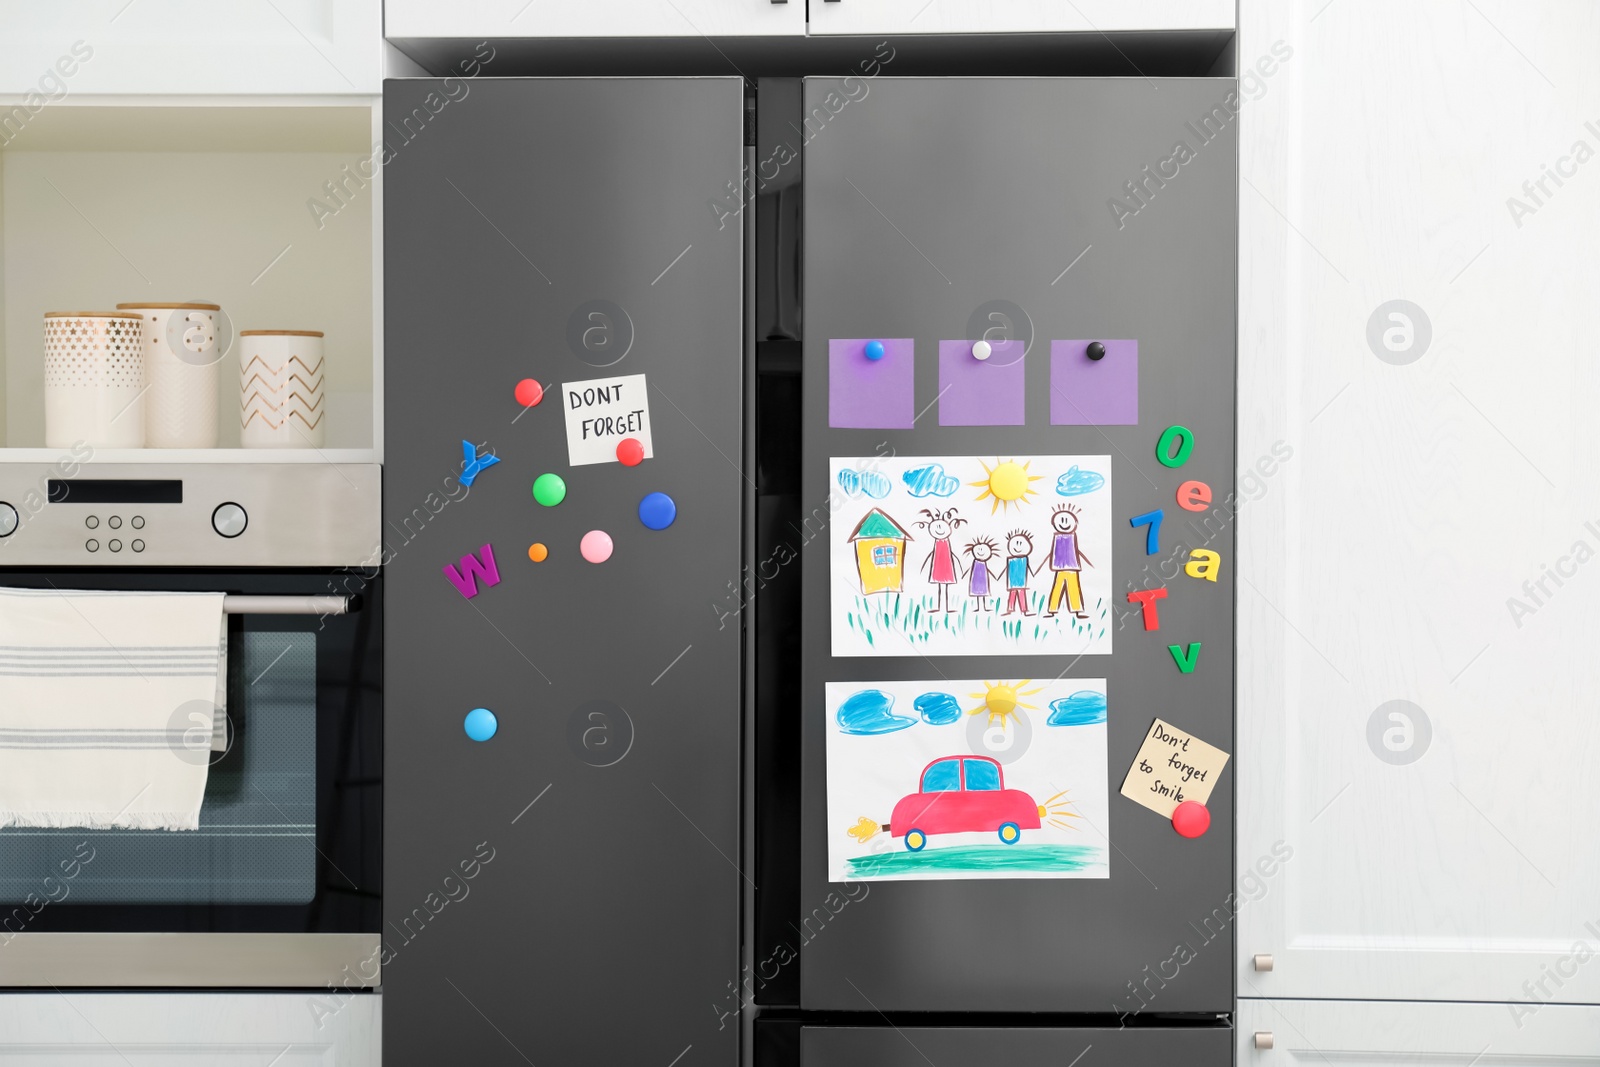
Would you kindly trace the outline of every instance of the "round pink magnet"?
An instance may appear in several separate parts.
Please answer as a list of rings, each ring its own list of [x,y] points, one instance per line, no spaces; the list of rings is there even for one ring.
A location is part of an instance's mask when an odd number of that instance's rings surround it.
[[[595,564],[602,563],[609,559],[613,550],[613,543],[611,537],[605,532],[598,530],[592,530],[584,535],[580,543],[580,553],[585,560]]]

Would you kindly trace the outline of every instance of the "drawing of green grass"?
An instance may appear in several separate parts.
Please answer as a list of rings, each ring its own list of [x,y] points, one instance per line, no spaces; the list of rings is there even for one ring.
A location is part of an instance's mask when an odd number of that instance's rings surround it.
[[[1104,849],[1090,845],[1020,844],[1011,846],[985,845],[932,848],[919,852],[900,851],[879,853],[847,860],[848,874],[855,877],[890,877],[933,871],[981,871],[985,872],[1024,871],[1067,873],[1085,870],[1105,863]]]
[[[935,595],[893,594],[855,595],[846,613],[848,627],[859,632],[873,648],[881,636],[893,636],[914,644],[926,644],[936,632],[973,637],[998,633],[1008,640],[1025,645],[1047,644],[1063,633],[1070,633],[1086,641],[1105,637],[1109,608],[1104,599],[1098,597],[1090,610],[1096,614],[1090,619],[1080,619],[1065,610],[1049,619],[1043,615],[1048,606],[1048,593],[1032,588],[1027,595],[1031,614],[1004,615],[1005,593],[990,599],[991,611],[977,612],[970,597],[964,597],[959,609],[947,612],[938,607]]]

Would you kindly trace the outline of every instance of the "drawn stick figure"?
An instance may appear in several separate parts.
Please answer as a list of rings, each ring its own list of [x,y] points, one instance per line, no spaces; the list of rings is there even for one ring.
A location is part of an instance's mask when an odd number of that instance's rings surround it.
[[[996,555],[997,547],[991,538],[977,538],[967,545],[965,550],[971,561],[969,568],[969,594],[976,602],[976,609],[979,613],[990,611],[989,601],[992,583],[1003,575],[1003,571],[991,572],[990,563]]]
[[[1081,620],[1089,618],[1084,609],[1081,582],[1081,570],[1084,565],[1093,565],[1079,547],[1077,535],[1079,520],[1077,508],[1065,504],[1057,507],[1052,514],[1051,521],[1053,533],[1051,550],[1048,559],[1050,569],[1055,573],[1044,617],[1052,617],[1059,612],[1064,593],[1070,611]]]
[[[1019,607],[1024,615],[1033,615],[1028,606],[1028,578],[1037,571],[1031,564],[1031,555],[1033,548],[1031,537],[1025,530],[1014,530],[1006,536],[1008,553],[1005,572],[1008,592],[1005,615],[1013,614]]]
[[[954,507],[944,511],[924,508],[921,513],[925,519],[914,524],[918,528],[926,529],[934,539],[933,547],[922,565],[936,589],[934,610],[954,611],[950,592],[963,571],[949,542],[954,529],[966,523]]]

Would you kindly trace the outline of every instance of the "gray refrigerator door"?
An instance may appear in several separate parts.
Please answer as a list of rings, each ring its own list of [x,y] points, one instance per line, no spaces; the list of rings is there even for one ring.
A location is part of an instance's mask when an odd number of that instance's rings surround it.
[[[1169,820],[1117,794],[1144,736],[1159,716],[1225,751],[1233,751],[1234,376],[1238,102],[1231,79],[809,79],[805,85],[804,224],[805,501],[830,499],[829,457],[976,457],[991,465],[1010,456],[1109,456],[1112,500],[1110,555],[1114,654],[1031,656],[902,655],[831,657],[828,546],[807,554],[804,575],[804,724],[802,1008],[865,1011],[1184,1012],[1231,1012],[1233,999],[1233,767],[1224,769],[1209,800],[1210,831],[1195,840],[1180,837]],[[852,827],[827,814],[827,682],[1106,678],[1107,820],[1077,832],[1109,860],[1109,878],[874,881],[849,887],[829,883],[828,844]],[[907,429],[830,428],[829,340],[869,338],[914,340],[914,427]],[[1052,340],[1134,340],[1138,343],[1137,424],[1052,425]],[[987,330],[993,339],[1028,342],[1021,425],[941,425],[940,340],[979,340]],[[1157,440],[1170,424],[1186,425],[1199,443],[1181,470],[1157,462]],[[1185,577],[1178,543],[1221,553],[1221,582]],[[1167,585],[1158,631],[1145,631],[1125,592]],[[1175,493],[1189,479],[1209,483],[1215,504],[1200,513],[1180,509]],[[1160,507],[1166,514],[1159,555],[1146,555],[1146,530],[1129,519]],[[1180,672],[1167,645],[1200,641],[1204,653],[1193,673]],[[1033,527],[1046,530],[1050,505],[1063,503],[1052,480]],[[990,513],[965,485],[946,503]],[[930,541],[919,529],[908,554],[918,564]],[[970,709],[969,690],[950,690]],[[889,812],[861,811],[882,824]]]
[[[801,1028],[799,1067],[925,1067],[932,1062],[944,1067],[1105,1067],[1165,1067],[1174,1063],[1192,1067],[1229,1067],[1233,1057],[1233,1031],[1226,1026],[1157,1028],[933,1027],[918,1026],[888,1027],[805,1026]]]
[[[736,1063],[738,1027],[713,1012],[739,970],[740,637],[738,623],[714,610],[740,578],[743,361],[741,226],[711,210],[742,170],[743,91],[740,78],[611,80],[404,80],[385,83],[385,321],[387,664],[383,994],[387,1063],[488,1063]],[[568,417],[610,419],[633,437],[647,417],[654,455],[637,465],[569,463]],[[611,405],[574,410],[561,385],[624,377]],[[662,530],[641,521],[640,502],[650,492],[671,497],[677,518]],[[457,582],[490,545],[499,582],[480,577],[470,599]],[[549,473],[565,481],[565,498],[550,506],[535,500],[535,480]],[[480,707],[497,717],[489,740],[469,739],[465,716]],[[591,530],[610,535],[610,558],[589,563],[579,549]],[[463,487],[464,446],[498,458]],[[544,386],[543,401],[525,409],[514,390],[526,378]]]

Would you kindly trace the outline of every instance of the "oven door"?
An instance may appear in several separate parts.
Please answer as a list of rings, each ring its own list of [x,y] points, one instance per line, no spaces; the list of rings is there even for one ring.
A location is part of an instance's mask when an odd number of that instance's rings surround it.
[[[29,588],[213,591],[228,593],[227,733],[215,743],[197,831],[0,828],[0,987],[363,987],[376,985],[379,970],[382,782],[382,582],[375,572],[329,571],[142,569],[0,572],[0,585]]]

